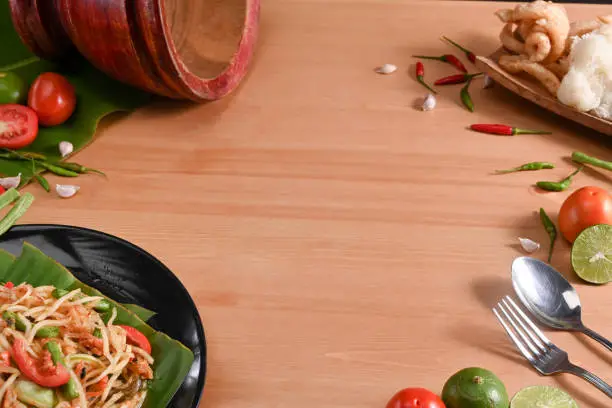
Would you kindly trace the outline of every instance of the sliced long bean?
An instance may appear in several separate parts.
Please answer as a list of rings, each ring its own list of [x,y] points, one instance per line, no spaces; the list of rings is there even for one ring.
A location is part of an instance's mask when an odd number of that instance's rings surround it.
[[[34,200],[34,197],[31,193],[27,192],[20,197],[15,204],[11,209],[0,222],[0,235],[2,235],[11,228],[20,217],[23,216]]]
[[[11,204],[20,197],[20,193],[14,188],[11,188],[7,190],[7,191],[0,195],[0,210],[7,206]]]

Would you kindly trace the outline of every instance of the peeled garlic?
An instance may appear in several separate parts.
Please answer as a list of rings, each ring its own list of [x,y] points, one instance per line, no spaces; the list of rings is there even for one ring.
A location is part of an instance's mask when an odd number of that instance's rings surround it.
[[[436,99],[434,95],[430,93],[424,98],[424,100],[420,110],[425,111],[429,111],[434,109],[436,105]]]
[[[18,187],[21,181],[21,174],[20,172],[17,176],[11,177],[0,178],[0,186],[1,186],[5,189],[16,188]]]
[[[493,79],[488,75],[486,73],[484,76],[483,85],[483,89],[487,89],[493,87],[494,83]]]
[[[56,191],[59,196],[63,198],[69,198],[73,196],[79,191],[80,187],[75,185],[63,185],[57,184],[56,187]]]
[[[73,144],[69,142],[65,141],[63,141],[59,143],[59,150],[62,157],[64,157],[68,155],[73,152]]]
[[[520,237],[518,238],[522,247],[526,252],[531,253],[535,252],[535,251],[539,250],[540,246],[540,244],[528,238],[522,238]]]
[[[380,74],[390,74],[396,71],[398,67],[392,64],[385,64],[375,70],[377,71],[376,72]]]

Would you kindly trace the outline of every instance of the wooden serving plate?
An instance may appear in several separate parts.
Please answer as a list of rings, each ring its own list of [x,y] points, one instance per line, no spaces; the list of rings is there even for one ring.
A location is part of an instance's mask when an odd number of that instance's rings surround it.
[[[509,74],[497,64],[499,57],[505,53],[502,48],[489,57],[479,56],[476,59],[476,64],[479,69],[491,77],[496,83],[526,99],[548,110],[568,119],[607,135],[612,136],[612,122],[602,119],[591,114],[578,111],[573,108],[561,103],[536,81],[523,76]]]

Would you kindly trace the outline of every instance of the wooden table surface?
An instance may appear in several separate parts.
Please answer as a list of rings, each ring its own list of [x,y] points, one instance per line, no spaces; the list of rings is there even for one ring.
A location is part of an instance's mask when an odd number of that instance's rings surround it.
[[[480,366],[492,370],[506,383],[510,395],[527,385],[548,384],[564,387],[584,407],[609,408],[610,399],[574,376],[541,377],[518,355],[490,310],[502,295],[511,294],[510,263],[521,253],[516,237],[525,236],[548,244],[535,212],[543,206],[553,217],[569,192],[542,194],[530,187],[536,180],[564,178],[572,167],[566,158],[574,149],[610,158],[609,140],[552,115],[501,89],[481,90],[480,79],[473,87],[476,113],[469,113],[460,105],[457,86],[441,89],[436,110],[422,113],[413,107],[425,90],[413,80],[414,53],[438,54],[456,52],[438,39],[443,33],[485,55],[496,49],[501,25],[492,13],[504,3],[412,0],[265,0],[262,11],[262,30],[256,62],[239,92],[221,101],[199,106],[167,102],[156,103],[129,115],[117,115],[103,123],[98,139],[75,159],[109,173],[108,181],[94,175],[80,178],[81,190],[75,198],[64,201],[33,186],[37,201],[21,223],[63,223],[99,229],[136,243],[166,263],[184,282],[198,305],[209,342],[208,376],[201,407],[381,408],[399,388],[420,386],[439,392],[448,377],[463,367]],[[583,303],[586,323],[612,338],[612,286],[594,287],[578,281],[569,266],[569,245],[559,240],[552,263],[576,285]],[[549,336],[577,362],[611,382],[612,355],[584,336],[555,332]],[[469,132],[464,127],[475,122],[501,122],[554,131],[552,136],[499,137]],[[546,172],[492,176],[490,171],[536,160],[555,161],[559,167]],[[585,185],[610,186],[610,175],[588,170],[576,178],[572,189]],[[566,6],[574,19],[609,13],[609,6]],[[455,72],[442,63],[428,62],[427,80]],[[393,76],[376,75],[372,69],[389,61],[400,68]],[[535,255],[544,260],[545,249]]]

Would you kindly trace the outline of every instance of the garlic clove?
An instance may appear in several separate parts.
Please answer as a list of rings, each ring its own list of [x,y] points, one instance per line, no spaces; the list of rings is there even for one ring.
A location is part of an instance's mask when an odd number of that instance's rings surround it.
[[[430,93],[424,98],[424,100],[420,110],[425,111],[429,111],[434,109],[436,105],[436,99],[434,95]]]
[[[540,244],[528,238],[523,238],[519,237],[518,239],[519,239],[521,246],[527,253],[532,253],[540,249]]]
[[[392,64],[384,64],[376,69],[376,72],[380,74],[386,74],[384,75],[390,74],[396,71],[398,67]]]
[[[80,187],[75,185],[63,185],[57,184],[56,187],[56,191],[59,196],[63,198],[69,198],[73,196],[79,191]]]
[[[67,141],[64,141],[60,142],[58,147],[61,155],[63,157],[65,157],[73,152],[74,149],[73,144]]]
[[[21,181],[21,174],[20,172],[17,176],[11,177],[0,178],[0,186],[1,186],[5,189],[16,188],[20,185]]]
[[[493,87],[494,83],[493,79],[488,75],[486,73],[484,76],[483,85],[483,89],[487,89]]]

